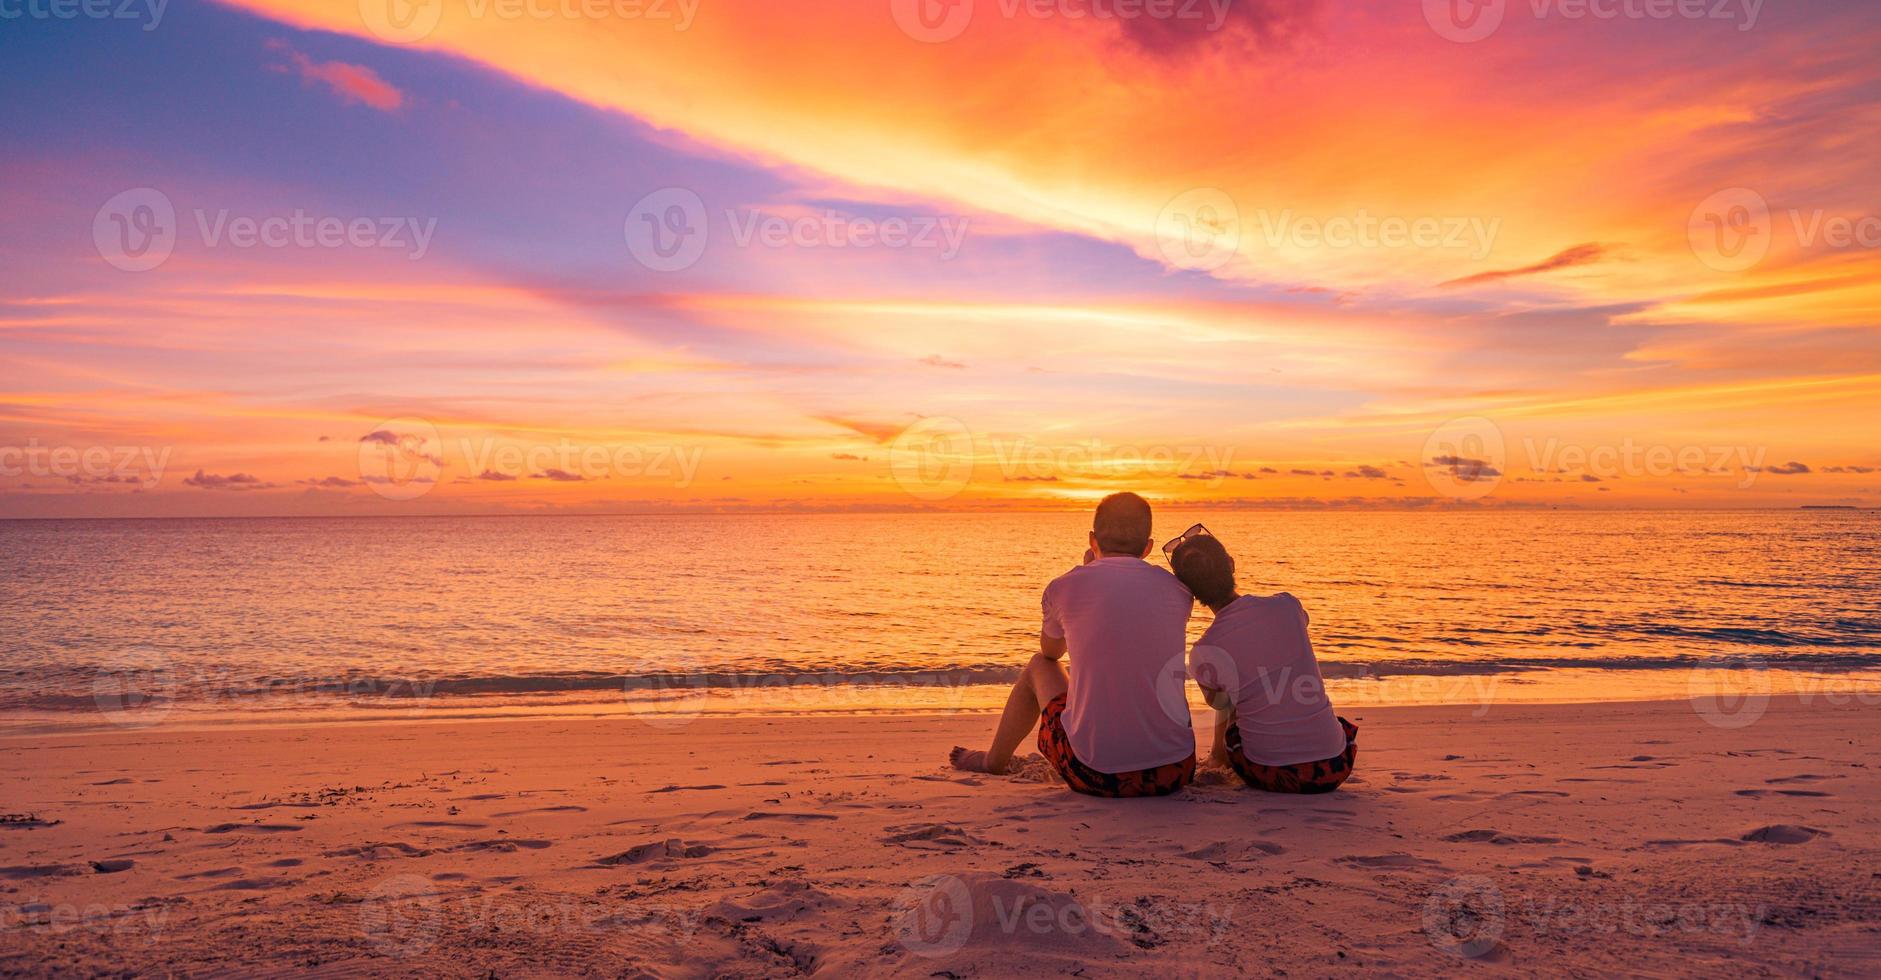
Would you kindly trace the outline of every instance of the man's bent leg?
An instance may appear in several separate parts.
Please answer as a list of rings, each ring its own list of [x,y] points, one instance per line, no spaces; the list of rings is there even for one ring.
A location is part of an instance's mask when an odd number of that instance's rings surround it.
[[[990,750],[982,754],[957,747],[953,753],[953,763],[958,768],[995,773],[1005,773],[1014,752],[1038,723],[1043,707],[1068,692],[1068,672],[1062,660],[1035,654],[1028,663],[1009,695]]]

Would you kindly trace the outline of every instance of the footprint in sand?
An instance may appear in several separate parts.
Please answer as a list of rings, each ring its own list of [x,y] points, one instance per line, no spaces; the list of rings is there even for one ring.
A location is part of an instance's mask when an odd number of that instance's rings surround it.
[[[744,815],[741,819],[748,821],[761,820],[838,820],[838,815],[812,812],[784,811],[754,811]]]
[[[1649,848],[1687,849],[1693,847],[1711,845],[1719,845],[1735,847],[1741,847],[1744,843],[1742,839],[1720,838],[1711,839],[1659,839],[1645,841],[1642,846]]]
[[[0,867],[0,879],[22,880],[46,877],[57,877],[79,875],[85,873],[85,867],[77,865],[31,865],[23,866]]]
[[[1192,850],[1180,852],[1180,857],[1211,863],[1254,861],[1284,853],[1285,847],[1270,842],[1258,841],[1234,840],[1215,842]]]
[[[1747,842],[1789,845],[1805,843],[1818,837],[1832,836],[1829,832],[1809,827],[1797,825],[1777,824],[1757,828],[1744,834],[1740,839]]]
[[[217,884],[211,890],[255,891],[289,887],[295,883],[296,879],[283,876],[274,877],[243,878]]]
[[[532,814],[567,812],[587,812],[589,808],[572,804],[494,813],[494,817],[502,818],[522,816]]]
[[[926,849],[930,850],[983,845],[989,842],[973,835],[957,825],[938,823],[919,823],[887,827],[891,835],[882,839],[883,843],[916,849]]]
[[[393,858],[404,858],[421,857],[434,853],[432,849],[419,847],[403,842],[373,842],[350,847],[322,852],[324,857],[360,857],[373,861],[385,860]]]
[[[915,775],[908,777],[913,780],[935,782],[943,782],[966,786],[982,786],[985,782],[978,778],[969,776],[963,777],[953,777],[933,775]]]
[[[715,848],[702,844],[688,845],[677,837],[664,840],[640,844],[619,853],[597,859],[595,863],[602,866],[636,865],[658,860],[700,858],[714,853]]]
[[[1366,856],[1358,855],[1338,857],[1334,862],[1355,867],[1379,870],[1401,870],[1425,867],[1439,867],[1437,862],[1400,852],[1387,854]]]
[[[262,833],[275,833],[298,832],[305,829],[301,826],[281,824],[260,824],[226,823],[203,829],[202,834],[225,834],[237,831],[248,831]]]
[[[409,821],[387,825],[387,829],[402,827],[414,827],[436,829],[485,829],[489,827],[488,823],[432,820],[424,820],[422,821]]]
[[[243,871],[240,867],[226,867],[222,868],[210,869],[176,876],[176,880],[187,881],[209,878],[221,878],[239,874]]]
[[[536,839],[505,839],[499,839],[465,842],[442,849],[454,852],[488,852],[511,853],[521,849],[544,849],[552,846],[552,841]]]
[[[1838,775],[1801,774],[1792,776],[1767,779],[1765,782],[1771,785],[1809,782],[1846,778]]]
[[[715,914],[733,922],[792,921],[808,916],[814,916],[843,903],[834,896],[801,881],[786,881],[742,900],[723,899],[714,908]]]
[[[1553,844],[1562,842],[1560,837],[1512,835],[1489,829],[1474,829],[1444,836],[1444,841],[1464,843],[1489,843],[1499,845],[1530,844]]]
[[[1775,795],[1788,797],[1817,798],[1831,797],[1835,794],[1823,791],[1801,790],[1780,790],[1747,789],[1736,791],[1735,795],[1743,797],[1760,797]]]

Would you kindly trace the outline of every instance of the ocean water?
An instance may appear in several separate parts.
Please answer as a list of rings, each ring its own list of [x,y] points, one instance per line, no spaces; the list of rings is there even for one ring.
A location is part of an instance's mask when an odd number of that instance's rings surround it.
[[[557,711],[659,706],[696,710],[891,710],[990,707],[1036,645],[1039,590],[1083,553],[1087,514],[852,515],[85,521],[0,521],[0,720],[8,730],[150,718],[220,719]],[[1238,558],[1244,591],[1292,591],[1312,613],[1314,644],[1337,697],[1375,702],[1681,697],[1693,670],[1753,670],[1789,685],[1873,681],[1881,664],[1881,514],[1846,511],[1158,514],[1158,540],[1204,520]],[[1198,634],[1209,618],[1199,605],[1191,629]]]

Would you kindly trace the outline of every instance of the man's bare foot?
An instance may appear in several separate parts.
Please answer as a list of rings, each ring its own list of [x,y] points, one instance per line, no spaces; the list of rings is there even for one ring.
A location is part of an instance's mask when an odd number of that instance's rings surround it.
[[[956,768],[964,771],[997,774],[1004,774],[988,767],[987,760],[988,752],[981,750],[970,750],[963,747],[956,746],[950,754],[951,764]]]

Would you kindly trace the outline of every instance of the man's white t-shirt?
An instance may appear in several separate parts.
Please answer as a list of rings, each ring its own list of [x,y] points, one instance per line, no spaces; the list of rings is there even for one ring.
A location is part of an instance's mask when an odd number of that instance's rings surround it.
[[[1346,737],[1326,693],[1307,631],[1308,617],[1299,600],[1284,591],[1268,597],[1243,595],[1219,611],[1191,654],[1190,672],[1200,684],[1218,688],[1230,688],[1245,758],[1260,765],[1283,766],[1329,759],[1345,751]]]
[[[1185,699],[1159,697],[1159,683],[1181,685],[1181,667],[1193,597],[1172,574],[1137,557],[1104,557],[1059,576],[1048,585],[1042,597],[1044,634],[1066,639],[1071,665],[1067,707],[1061,718],[1072,749],[1081,762],[1100,772],[1121,774],[1182,761],[1195,753],[1196,745]]]

